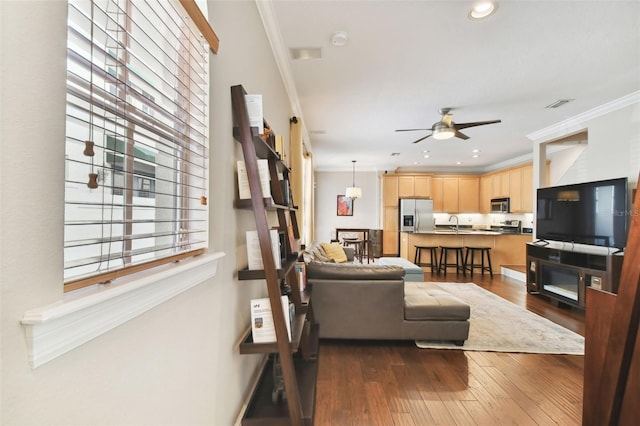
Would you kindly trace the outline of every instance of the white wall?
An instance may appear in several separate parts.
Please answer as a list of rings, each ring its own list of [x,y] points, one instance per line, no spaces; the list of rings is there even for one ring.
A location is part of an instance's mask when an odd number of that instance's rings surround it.
[[[579,117],[570,119],[572,127],[566,131],[569,134],[580,128],[588,131],[588,143],[586,147],[573,164],[569,166],[562,160],[554,162],[554,155],[550,156],[550,175],[556,179],[551,181],[553,185],[577,183],[623,177],[628,177],[631,189],[636,187],[640,168],[640,103],[636,102],[616,110],[614,101],[611,112],[592,118],[586,115],[587,119],[583,120]],[[549,141],[557,139],[560,135],[556,133],[553,138],[535,140],[539,145]],[[534,159],[539,165],[539,159]]]
[[[539,188],[540,176],[544,169],[543,165],[545,161],[544,144],[579,131],[588,131],[588,144],[583,152],[577,157],[575,162],[568,166],[565,161],[559,161],[554,164],[553,156],[550,157],[550,175],[558,178],[556,182],[552,181],[552,185],[570,184],[624,177],[628,177],[630,189],[637,188],[640,169],[640,100],[640,91],[620,99],[553,126],[538,133],[539,137],[531,137],[534,141],[534,186]],[[598,111],[608,111],[603,114]]]
[[[335,237],[335,228],[356,228],[381,229],[380,218],[380,180],[378,172],[358,172],[356,163],[356,175],[355,179],[356,185],[362,188],[362,197],[354,201],[353,216],[337,216],[337,195],[344,195],[347,187],[352,185],[353,177],[353,172],[315,172],[316,185],[315,219],[316,241],[321,242],[326,242]]]
[[[244,231],[253,225],[252,213],[233,210],[235,187],[234,165],[239,156],[239,144],[232,139],[231,111],[229,86],[242,83],[251,92],[264,94],[265,115],[276,131],[288,137],[289,103],[253,2],[209,2],[213,25],[221,40],[220,54],[213,58],[212,81],[210,231],[211,249],[226,252],[215,277],[35,370],[29,367],[24,329],[19,323],[25,311],[62,300],[62,273],[66,24],[66,1],[9,1],[0,2],[2,55],[1,204],[0,241],[2,307],[1,425],[232,425],[261,356],[238,354],[236,344],[241,333],[249,324],[249,299],[264,294],[262,282],[237,282],[236,269],[244,264]]]

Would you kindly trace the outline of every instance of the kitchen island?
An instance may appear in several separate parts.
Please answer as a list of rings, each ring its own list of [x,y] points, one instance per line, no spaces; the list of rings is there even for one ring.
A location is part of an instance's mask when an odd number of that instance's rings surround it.
[[[460,230],[457,234],[454,230],[448,231],[436,230],[431,232],[419,233],[410,233],[404,232],[400,233],[400,256],[412,262],[415,257],[415,246],[483,246],[490,247],[491,263],[495,273],[500,273],[500,267],[506,265],[512,265],[526,266],[526,243],[532,242],[532,234],[503,233],[490,231],[472,231]]]

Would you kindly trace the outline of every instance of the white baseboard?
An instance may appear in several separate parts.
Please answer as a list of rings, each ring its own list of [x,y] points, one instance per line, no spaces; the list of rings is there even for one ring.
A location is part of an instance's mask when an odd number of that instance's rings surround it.
[[[524,272],[520,272],[513,269],[502,267],[501,268],[501,274],[503,275],[522,282],[526,284],[526,275]]]

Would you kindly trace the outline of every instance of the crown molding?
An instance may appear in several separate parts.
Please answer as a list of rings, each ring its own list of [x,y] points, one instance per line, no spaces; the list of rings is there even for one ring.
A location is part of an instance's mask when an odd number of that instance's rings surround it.
[[[573,134],[585,129],[588,121],[640,102],[640,91],[636,91],[612,101],[591,109],[587,111],[553,125],[531,133],[526,137],[535,142],[540,143],[563,137],[568,135]]]
[[[288,50],[284,42],[274,8],[272,0],[255,0],[256,7],[263,23],[264,29],[272,49],[285,89],[289,98],[291,109],[294,115],[301,118],[303,117],[302,109],[299,102],[299,98],[289,61]],[[312,153],[309,135],[304,120],[302,120],[302,126],[303,144],[306,140],[305,147],[308,152]]]

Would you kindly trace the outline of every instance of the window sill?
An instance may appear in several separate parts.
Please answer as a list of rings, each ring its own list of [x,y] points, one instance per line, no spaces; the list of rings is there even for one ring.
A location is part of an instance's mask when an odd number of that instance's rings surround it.
[[[21,322],[25,327],[31,367],[36,368],[155,307],[216,275],[218,262],[225,254],[220,252],[200,256],[137,274],[128,278],[123,278],[114,283],[95,286],[65,294],[60,302],[26,311]]]

